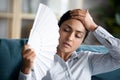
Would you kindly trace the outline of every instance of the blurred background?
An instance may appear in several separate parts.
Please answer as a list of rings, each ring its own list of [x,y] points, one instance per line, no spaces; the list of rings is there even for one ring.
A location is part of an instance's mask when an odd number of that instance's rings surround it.
[[[101,25],[107,30],[114,36],[118,38],[120,38],[120,4],[118,0],[0,0],[0,38],[6,38],[15,39],[28,38],[30,30],[33,24],[34,19],[38,8],[39,3],[42,3],[50,7],[54,12],[58,20],[59,20],[60,16],[65,12],[70,9],[75,9],[79,8],[84,9],[89,9],[90,12],[93,17],[93,18],[97,24]],[[86,44],[93,44],[95,45],[100,43],[95,39],[95,38],[92,33],[89,33],[89,35],[86,40],[85,43]]]

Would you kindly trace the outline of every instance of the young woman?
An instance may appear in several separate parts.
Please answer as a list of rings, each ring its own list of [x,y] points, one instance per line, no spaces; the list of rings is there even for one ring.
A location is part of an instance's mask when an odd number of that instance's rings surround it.
[[[42,80],[91,80],[91,76],[94,75],[111,71],[119,68],[120,64],[120,40],[114,37],[110,34],[104,29],[100,26],[97,25],[93,20],[91,16],[88,11],[89,10],[74,9],[76,10],[69,11],[64,14],[61,18],[58,24],[60,28],[59,30],[60,36],[59,40],[59,44],[57,48],[57,52],[54,58],[55,61],[53,67],[47,72],[46,76],[44,76]],[[76,51],[75,51],[82,43],[86,37],[88,32],[89,31],[93,32],[94,35],[101,43],[102,44],[108,48],[109,52],[108,54],[96,54],[95,52],[91,52],[87,51],[76,53]],[[26,45],[23,51],[23,67],[22,67],[19,79],[24,80],[34,80],[35,78],[33,74],[31,77],[30,73],[35,74],[33,73],[35,72],[31,71],[35,57],[35,54],[33,50],[31,49],[26,49],[30,46]]]

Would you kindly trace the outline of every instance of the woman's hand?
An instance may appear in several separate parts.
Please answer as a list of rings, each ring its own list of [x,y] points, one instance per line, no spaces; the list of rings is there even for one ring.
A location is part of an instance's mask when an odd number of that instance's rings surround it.
[[[76,10],[72,10],[71,13],[71,17],[77,19],[81,21],[87,30],[92,31],[94,31],[97,27],[98,26],[93,20],[93,19],[88,11],[89,10],[74,9]]]
[[[21,71],[25,74],[29,74],[33,66],[34,61],[35,57],[35,53],[33,49],[29,48],[29,45],[25,45],[22,52],[22,56],[23,60],[22,63],[22,67]]]

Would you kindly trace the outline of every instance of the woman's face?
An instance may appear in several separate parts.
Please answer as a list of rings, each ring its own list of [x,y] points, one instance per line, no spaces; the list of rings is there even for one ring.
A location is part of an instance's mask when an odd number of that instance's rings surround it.
[[[58,47],[60,50],[61,51],[65,53],[70,53],[74,51],[79,47],[83,40],[85,36],[86,32],[86,31],[83,25],[79,20],[75,19],[70,19],[62,23],[62,25],[60,27],[59,34],[60,32],[59,45]]]

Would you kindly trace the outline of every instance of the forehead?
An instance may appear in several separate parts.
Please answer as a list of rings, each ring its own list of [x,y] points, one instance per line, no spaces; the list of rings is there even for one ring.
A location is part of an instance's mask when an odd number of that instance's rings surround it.
[[[81,23],[82,22],[76,19],[70,19],[65,21],[64,21],[62,25],[61,26],[61,27],[65,27],[66,26],[67,27],[68,26],[72,28],[73,29],[81,31],[84,31],[85,29],[84,25]]]

